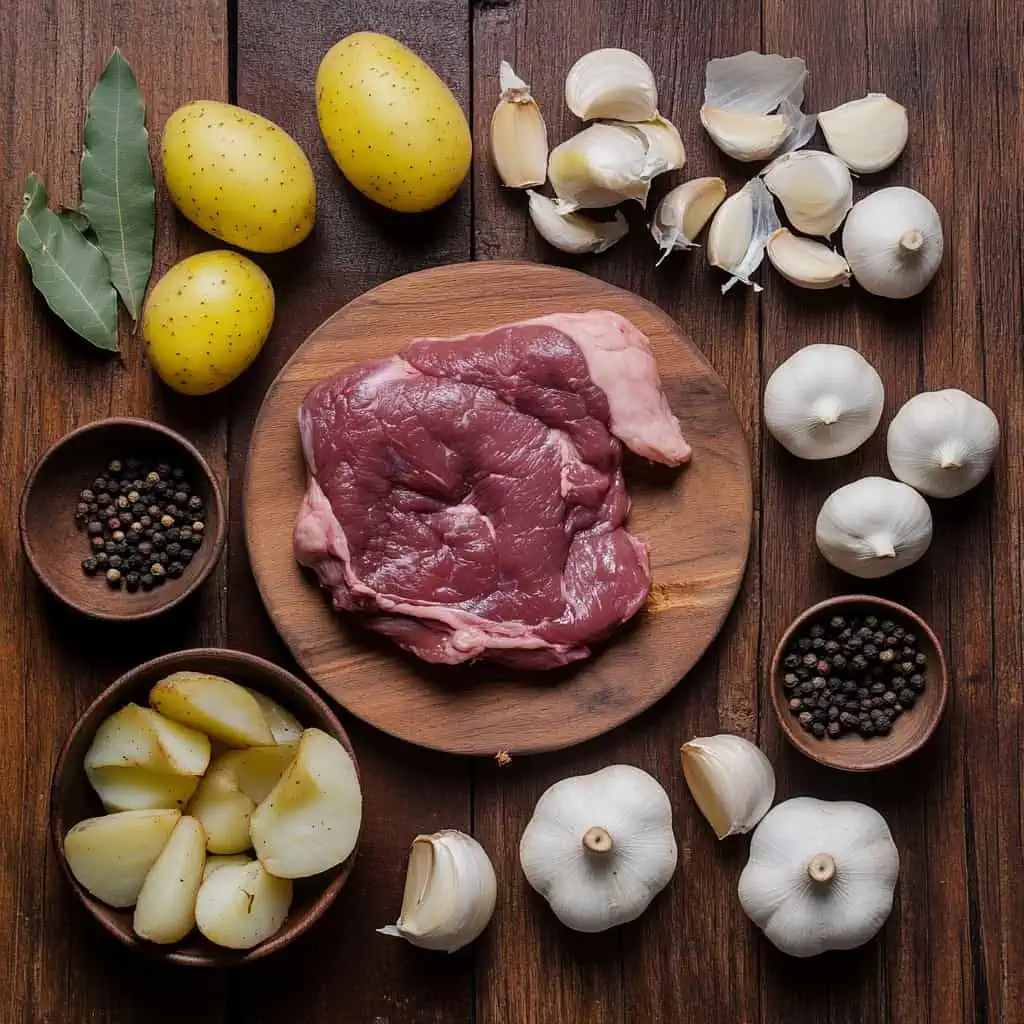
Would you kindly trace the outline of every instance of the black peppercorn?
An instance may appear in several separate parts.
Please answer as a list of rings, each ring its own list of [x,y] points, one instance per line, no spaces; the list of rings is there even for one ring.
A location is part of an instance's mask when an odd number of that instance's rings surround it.
[[[184,567],[181,562],[172,562],[167,568],[167,573],[170,578],[175,579],[180,578],[184,573]]]
[[[796,643],[797,650],[801,652],[805,652],[809,650],[811,645],[811,637],[799,637]]]
[[[125,577],[125,584],[128,591],[133,592],[137,591],[140,585],[140,575],[136,572],[130,572]]]
[[[891,690],[887,690],[882,694],[884,703],[888,705],[893,705],[897,703],[897,693]]]
[[[843,654],[837,653],[832,658],[832,665],[834,669],[839,670],[844,669],[847,665],[847,659]]]
[[[114,555],[109,557],[109,566],[114,569],[122,569],[124,563],[122,557],[118,555]]]
[[[812,731],[815,736],[822,739],[826,734],[826,726],[823,722],[817,721],[812,724]]]
[[[176,467],[171,471],[170,475],[172,479],[176,481],[180,481],[184,479],[185,473],[180,467]]]
[[[87,532],[90,537],[100,537],[103,532],[103,526],[101,522],[93,520],[87,524]]]
[[[900,691],[898,695],[899,703],[905,708],[909,708],[914,706],[916,700],[916,696],[913,690],[907,688]]]
[[[813,721],[811,713],[806,711],[799,714],[798,720],[804,729],[809,730]]]
[[[923,692],[925,688],[925,680],[922,675],[915,673],[908,678],[908,685],[910,689],[918,693]]]
[[[148,573],[146,573],[140,576],[140,582],[143,589],[147,591],[152,589],[154,585],[154,577]]]
[[[108,555],[112,555],[117,553],[117,547],[116,543],[111,540],[109,540],[104,543],[104,550]]]
[[[862,652],[864,657],[869,661],[874,660],[878,654],[878,648],[872,643],[866,643],[863,648]]]
[[[822,637],[816,637],[811,640],[811,650],[820,652],[824,649],[826,642]]]
[[[154,548],[162,548],[166,543],[166,537],[161,531],[154,531],[152,539],[152,544]]]
[[[188,496],[184,491],[176,490],[172,496],[174,501],[178,505],[185,505],[188,501]]]
[[[105,552],[99,552],[94,556],[96,562],[99,567],[105,570],[109,562],[109,556],[107,556]]]
[[[797,654],[792,653],[785,656],[783,663],[785,668],[792,670],[797,668],[801,664],[801,660]]]
[[[870,686],[869,691],[872,696],[881,696],[886,690],[885,684],[881,682],[875,682]]]
[[[927,663],[927,656],[923,652],[919,652],[914,656],[914,661],[917,666],[925,666]]]
[[[186,565],[191,562],[191,561],[194,556],[194,552],[188,549],[183,549],[180,554],[179,560]]]
[[[788,690],[792,690],[800,680],[796,678],[796,673],[792,672],[787,672],[782,678],[782,685]],[[167,544],[167,554],[176,558],[181,550],[181,545],[177,544]],[[177,551],[172,551],[171,548],[177,548]]]
[[[190,510],[195,511],[202,509],[203,505],[202,499],[197,495],[193,495],[188,502],[188,506]]]
[[[95,575],[98,569],[98,564],[96,559],[92,557],[89,557],[82,560],[82,568],[86,575],[91,576]]]

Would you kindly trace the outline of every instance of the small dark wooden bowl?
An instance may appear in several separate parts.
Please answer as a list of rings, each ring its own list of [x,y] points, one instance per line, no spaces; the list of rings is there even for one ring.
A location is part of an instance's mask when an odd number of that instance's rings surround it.
[[[94,898],[72,875],[63,851],[63,837],[78,821],[104,813],[101,802],[87,781],[83,765],[85,754],[101,721],[130,701],[145,705],[152,685],[179,669],[218,674],[267,695],[291,712],[304,727],[318,727],[340,741],[355,761],[355,756],[345,731],[328,705],[303,682],[274,664],[242,652],[217,649],[195,649],[168,654],[134,668],[108,687],[89,707],[75,725],[60,754],[52,778],[50,804],[50,833],[58,858],[71,885],[82,903],[107,931],[128,946],[178,965],[223,967],[257,960],[287,945],[312,926],[324,914],[348,878],[357,850],[342,864],[329,871],[294,883],[294,897],[287,919],[278,933],[252,949],[236,951],[215,945],[195,931],[177,945],[158,945],[140,939],[132,929],[134,908],[114,909]]]
[[[873,771],[902,761],[920,749],[935,731],[944,712],[948,694],[948,675],[942,647],[932,629],[916,613],[899,604],[868,595],[849,595],[829,599],[807,609],[789,627],[777,647],[770,670],[771,698],[777,717],[788,740],[803,753],[821,763],[844,771],[859,772]],[[849,617],[862,617],[873,614],[881,618],[891,618],[917,635],[919,648],[928,658],[925,666],[926,688],[918,697],[914,707],[897,718],[889,735],[866,738],[851,732],[837,739],[819,739],[804,730],[789,708],[782,682],[785,672],[783,662],[786,652],[796,633],[818,620],[827,619],[837,614]]]
[[[30,474],[23,495],[20,513],[21,539],[28,561],[44,586],[56,597],[78,611],[93,618],[111,621],[144,620],[174,607],[187,598],[209,576],[223,549],[226,532],[226,518],[220,486],[206,461],[191,443],[174,431],[150,420],[114,418],[92,422],[64,436],[43,455]],[[86,577],[80,564],[89,553],[88,539],[73,519],[79,495],[106,466],[112,457],[153,457],[184,469],[204,503],[207,535],[181,577],[147,591],[110,590],[102,576]]]

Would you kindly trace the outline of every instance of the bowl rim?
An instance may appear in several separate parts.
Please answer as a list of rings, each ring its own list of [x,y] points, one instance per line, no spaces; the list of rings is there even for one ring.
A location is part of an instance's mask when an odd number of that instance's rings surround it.
[[[949,687],[948,670],[943,646],[934,630],[917,612],[895,601],[869,594],[855,593],[834,596],[818,602],[802,611],[785,630],[777,645],[771,662],[768,680],[772,705],[781,729],[789,743],[802,754],[823,765],[848,773],[865,773],[880,770],[900,763],[918,752],[932,737],[945,712]],[[897,755],[878,760],[851,764],[830,756],[826,750],[819,752],[798,742],[790,711],[783,706],[782,688],[779,684],[781,661],[794,634],[809,620],[821,616],[826,610],[860,603],[873,605],[913,623],[916,631],[927,636],[938,655],[939,677],[939,700],[932,713],[931,723],[916,740]]]
[[[50,594],[75,611],[92,619],[113,622],[145,621],[178,606],[195,592],[207,579],[219,561],[225,545],[227,533],[226,509],[221,486],[207,460],[187,438],[166,425],[145,418],[116,416],[92,421],[70,431],[51,444],[38,458],[27,477],[19,506],[19,534],[23,551],[38,580]],[[147,610],[129,610],[127,605],[124,613],[108,611],[85,604],[63,592],[51,579],[32,543],[27,525],[30,496],[46,464],[60,448],[82,436],[98,429],[111,427],[134,427],[160,434],[186,451],[199,466],[211,490],[218,525],[208,557],[193,580],[177,595]]]
[[[218,949],[217,955],[195,955],[178,951],[177,947],[150,943],[113,925],[98,913],[93,904],[95,900],[74,876],[65,856],[57,806],[58,783],[70,768],[69,759],[72,742],[78,735],[85,720],[144,672],[173,666],[175,670],[190,659],[210,657],[244,663],[252,668],[267,672],[305,695],[330,726],[330,731],[342,744],[352,759],[358,780],[360,776],[358,760],[347,733],[335,713],[314,689],[287,670],[268,660],[244,651],[227,648],[201,647],[166,653],[129,669],[101,691],[77,718],[61,747],[51,775],[48,799],[48,829],[50,840],[64,875],[81,904],[93,919],[110,935],[126,946],[158,960],[182,966],[226,968],[253,962],[287,946],[304,934],[324,915],[348,880],[362,840],[362,824],[353,850],[302,917],[292,928],[283,929],[249,950]]]

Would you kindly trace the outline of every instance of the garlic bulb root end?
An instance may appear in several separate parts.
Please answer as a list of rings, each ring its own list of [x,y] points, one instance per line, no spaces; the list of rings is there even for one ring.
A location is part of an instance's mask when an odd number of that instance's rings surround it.
[[[818,884],[826,884],[832,881],[836,873],[836,866],[834,858],[828,853],[820,853],[811,858],[808,864],[808,874],[811,880]]]
[[[610,852],[613,847],[613,841],[611,836],[605,828],[599,826],[595,826],[588,829],[585,833],[582,840],[583,845],[587,850],[596,854],[604,854]]]

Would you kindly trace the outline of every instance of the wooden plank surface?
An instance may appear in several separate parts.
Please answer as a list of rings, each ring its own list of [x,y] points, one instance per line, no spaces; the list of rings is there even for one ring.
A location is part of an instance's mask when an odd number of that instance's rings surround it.
[[[1024,38],[1024,5],[987,0],[909,4],[893,0],[628,0],[466,0],[278,3],[273,0],[96,0],[9,0],[0,19],[0,172],[8,199],[0,225],[0,457],[5,468],[0,513],[0,658],[4,667],[0,713],[0,1023],[337,1021],[346,1024],[629,1024],[664,1021],[759,1024],[1012,1024],[1023,1019],[1024,818],[1019,795],[1024,769],[1020,668],[1024,655],[1024,514],[1023,190],[1020,53]],[[240,484],[252,421],[268,382],[309,331],[345,301],[391,276],[472,257],[532,259],[575,266],[654,301],[680,322],[727,382],[751,442],[756,484],[753,556],[741,596],[720,640],[678,689],[635,722],[573,751],[498,764],[426,754],[345,717],[366,781],[367,829],[356,871],[328,918],[291,950],[231,977],[159,970],[111,944],[72,902],[45,840],[47,782],[60,742],[87,701],[124,668],[164,650],[206,642],[235,645],[291,664],[260,607],[241,543]],[[499,189],[484,152],[499,60],[507,58],[534,87],[555,143],[576,128],[562,101],[563,75],[574,58],[597,45],[627,45],[650,60],[662,89],[662,110],[679,124],[689,155],[686,175],[722,173],[734,188],[751,172],[717,153],[696,121],[705,60],[751,48],[805,56],[811,69],[811,110],[881,89],[909,106],[911,143],[896,167],[856,187],[905,182],[928,193],[943,215],[948,251],[936,284],[920,301],[877,303],[854,289],[820,296],[795,290],[763,270],[764,294],[736,290],[723,298],[700,250],[653,269],[652,245],[640,230],[604,256],[573,260],[546,248],[526,221],[523,197]],[[174,398],[151,380],[128,324],[120,330],[126,365],[91,354],[55,322],[31,288],[13,237],[23,179],[32,168],[45,174],[54,202],[74,202],[85,99],[112,45],[123,45],[147,96],[154,139],[170,110],[189,98],[233,96],[292,132],[313,161],[320,195],[315,235],[294,253],[262,260],[278,291],[278,320],[264,355],[237,385],[208,402]],[[945,638],[952,679],[948,717],[927,749],[906,766],[871,778],[845,778],[788,750],[772,716],[760,675],[783,628],[810,601],[855,587],[820,561],[813,548],[813,516],[829,491],[865,472],[885,472],[884,433],[836,464],[798,464],[758,430],[761,385],[776,365],[803,344],[821,340],[854,345],[875,363],[887,385],[886,418],[917,389],[957,385],[987,399],[1003,423],[1003,448],[993,479],[965,498],[935,505],[935,545],[921,565],[872,589],[912,604]],[[42,448],[75,424],[123,411],[154,416],[188,433],[232,486],[230,554],[198,603],[176,618],[130,633],[89,628],[42,597],[18,550],[15,509],[25,475]],[[690,802],[677,765],[678,745],[692,736],[724,729],[759,739],[777,766],[780,798],[802,793],[867,800],[888,817],[904,863],[895,909],[879,941],[806,964],[779,956],[744,918],[734,892],[747,841],[716,842]],[[320,57],[335,40],[359,27],[389,32],[413,46],[442,74],[472,117],[477,151],[471,183],[443,210],[417,219],[391,215],[360,199],[333,167],[317,131],[311,86]],[[517,840],[541,791],[558,778],[620,761],[642,765],[667,785],[675,810],[681,868],[643,918],[611,935],[580,937],[561,928],[518,870]],[[471,828],[493,854],[500,881],[495,922],[476,946],[450,958],[421,952],[373,933],[397,913],[407,844],[415,833],[443,826]],[[211,241],[184,223],[161,194],[156,273]]]

